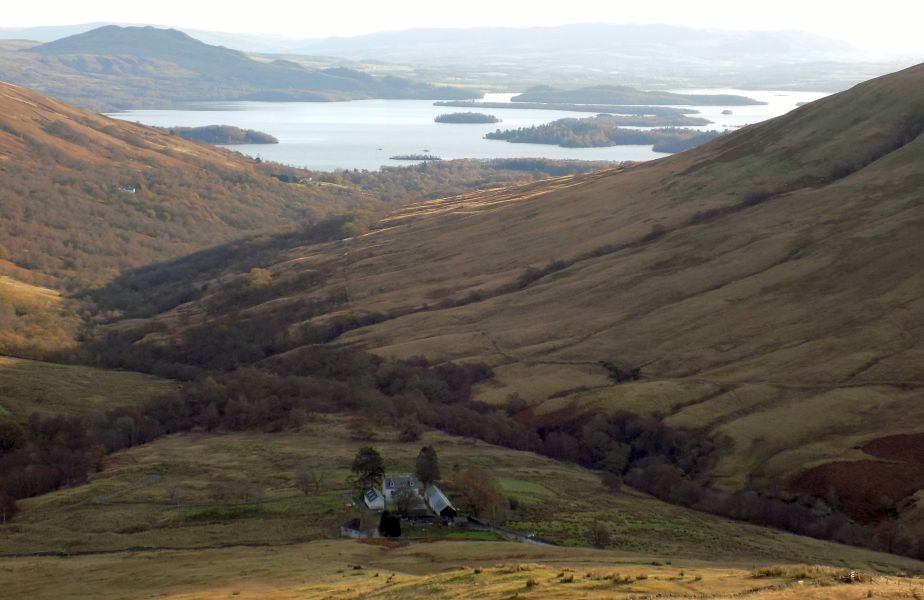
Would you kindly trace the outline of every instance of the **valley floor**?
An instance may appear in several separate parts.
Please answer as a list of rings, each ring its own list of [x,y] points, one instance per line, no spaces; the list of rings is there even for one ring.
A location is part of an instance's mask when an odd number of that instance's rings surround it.
[[[355,439],[348,418],[325,416],[294,431],[279,433],[178,434],[112,455],[110,465],[86,484],[20,502],[22,513],[0,529],[0,588],[3,599],[118,598],[160,597],[176,599],[247,598],[561,598],[698,597],[810,598],[917,597],[924,595],[924,564],[913,560],[830,543],[724,519],[670,505],[626,487],[614,493],[603,486],[598,473],[566,463],[431,431],[415,442],[399,442],[393,429],[377,427],[374,439]],[[491,468],[506,495],[519,501],[507,524],[557,545],[450,539],[461,534],[447,530],[407,531],[400,542],[336,540],[339,524],[355,514],[350,502],[349,463],[359,447],[371,444],[382,453],[389,473],[412,472],[416,452],[426,443],[439,453],[447,493],[461,501],[451,481],[458,470],[471,466]],[[294,488],[293,471],[306,461],[323,474],[319,493],[306,495]],[[601,523],[613,537],[606,550],[587,549],[587,531]],[[861,574],[862,582],[843,584],[852,569]]]
[[[65,558],[40,557],[7,559],[0,563],[0,586],[6,598],[54,599],[73,598],[111,599],[153,597],[177,600],[232,598],[292,599],[431,598],[645,598],[657,597],[692,598],[748,597],[760,600],[886,598],[922,598],[924,587],[920,579],[862,575],[857,583],[845,583],[850,571],[843,569],[797,566],[754,568],[741,564],[718,565],[695,560],[667,561],[620,552],[529,545],[501,542],[469,542],[447,541],[421,542],[392,547],[358,541],[322,541],[277,547],[238,547],[206,550],[121,553]]]

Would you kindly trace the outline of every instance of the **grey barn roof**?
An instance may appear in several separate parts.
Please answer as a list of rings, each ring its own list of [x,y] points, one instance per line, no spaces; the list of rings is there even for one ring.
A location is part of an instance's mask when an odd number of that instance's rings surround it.
[[[427,501],[431,509],[438,514],[441,514],[447,507],[457,512],[455,508],[441,490],[435,485],[430,485],[426,493]]]

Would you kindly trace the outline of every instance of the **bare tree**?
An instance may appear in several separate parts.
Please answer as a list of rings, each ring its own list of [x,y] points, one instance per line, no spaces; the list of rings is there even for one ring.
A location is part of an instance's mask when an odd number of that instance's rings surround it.
[[[598,522],[592,526],[588,533],[588,542],[593,546],[597,548],[605,548],[611,544],[611,536],[607,528],[602,524]]]
[[[321,470],[309,463],[302,463],[296,467],[294,474],[294,483],[296,488],[306,495],[316,494],[320,492],[321,485],[324,479],[324,475]]]
[[[401,516],[409,516],[420,504],[419,496],[411,489],[406,488],[406,489],[401,490],[393,497],[395,512]]]

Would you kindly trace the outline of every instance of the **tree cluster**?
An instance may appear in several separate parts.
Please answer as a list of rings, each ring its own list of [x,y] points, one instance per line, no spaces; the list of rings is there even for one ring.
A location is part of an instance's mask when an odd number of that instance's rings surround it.
[[[165,129],[170,133],[191,141],[200,141],[216,145],[266,144],[278,144],[279,140],[270,134],[250,129],[242,129],[238,127],[226,125],[210,125],[199,127],[173,127]]]
[[[499,123],[500,119],[492,115],[474,112],[465,112],[461,113],[454,113],[440,114],[433,120],[438,123],[471,124]]]
[[[697,146],[717,138],[722,133],[717,131],[703,131],[671,127],[658,129],[629,129],[624,126],[624,118],[616,116],[602,114],[594,117],[561,119],[545,124],[507,130],[496,130],[485,135],[486,139],[504,140],[514,143],[531,143],[557,145],[564,147],[605,147],[619,145],[652,145],[655,152],[674,153]]]
[[[44,417],[33,413],[24,425],[9,421],[0,424],[0,493],[18,499],[39,495],[66,486],[84,482],[88,474],[103,469],[107,454],[152,440],[163,434],[164,430],[160,423],[138,410],[125,408],[106,412],[92,411],[80,417]]]

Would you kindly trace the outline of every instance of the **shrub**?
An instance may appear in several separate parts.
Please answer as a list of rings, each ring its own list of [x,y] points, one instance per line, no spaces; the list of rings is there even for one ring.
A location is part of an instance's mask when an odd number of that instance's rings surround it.
[[[611,545],[611,536],[607,528],[602,523],[597,523],[588,531],[588,542],[593,546],[601,549]]]
[[[308,463],[302,463],[296,467],[294,474],[294,481],[295,487],[301,491],[304,495],[316,494],[320,491],[320,487],[323,480],[323,475],[320,470]]]
[[[382,514],[379,526],[379,531],[382,536],[394,538],[400,537],[402,533],[400,521],[400,518],[391,514],[390,512],[386,510]]]
[[[0,524],[2,524],[10,521],[18,510],[17,504],[15,498],[9,494],[1,490],[0,491]]]
[[[420,438],[420,427],[414,421],[408,420],[402,424],[398,439],[401,442],[406,443],[418,441]]]

